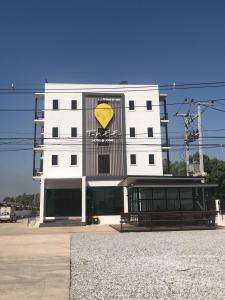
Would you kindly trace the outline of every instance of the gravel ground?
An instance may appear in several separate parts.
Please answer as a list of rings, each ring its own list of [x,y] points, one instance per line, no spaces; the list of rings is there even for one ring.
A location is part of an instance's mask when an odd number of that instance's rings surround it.
[[[120,233],[73,234],[71,242],[71,299],[177,299],[181,300],[186,299],[217,299],[225,299],[225,230],[210,231],[189,231],[167,232]]]

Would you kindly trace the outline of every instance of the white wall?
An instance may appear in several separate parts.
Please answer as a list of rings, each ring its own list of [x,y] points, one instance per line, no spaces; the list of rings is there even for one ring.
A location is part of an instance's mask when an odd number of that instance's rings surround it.
[[[101,92],[108,93],[124,93],[125,97],[125,106],[126,128],[127,144],[132,144],[127,146],[127,171],[128,175],[163,175],[161,141],[159,98],[158,88],[155,84],[151,86],[152,91],[122,91],[130,89],[139,89],[134,85],[102,85],[68,84],[46,84],[45,103],[45,112],[44,135],[46,145],[44,146],[43,175],[46,178],[70,178],[82,176],[82,92],[90,92],[97,93]],[[52,140],[52,127],[59,127],[59,138]],[[71,127],[77,127],[78,138],[70,139]],[[78,161],[77,166],[70,166],[71,154],[76,154]],[[52,99],[59,99],[59,110],[52,110]],[[155,165],[148,165],[148,154],[154,154],[155,158]],[[136,131],[136,137],[132,139],[129,136],[129,127],[135,127]],[[58,166],[52,166],[51,159],[53,154],[58,155]],[[136,154],[137,165],[131,165],[130,163],[130,154]],[[153,107],[152,111],[146,111],[146,101],[151,99]],[[135,100],[135,111],[129,111],[129,100]],[[153,127],[153,138],[147,138],[147,127]],[[77,100],[78,110],[71,110],[71,100]],[[147,89],[144,85],[140,88]],[[54,92],[49,93],[49,89]],[[137,145],[139,144],[148,144],[146,145]],[[56,145],[58,143],[61,145]]]
[[[45,94],[45,113],[44,134],[45,142],[44,161],[43,165],[44,171],[43,173],[44,177],[59,178],[70,178],[82,176],[82,109],[82,93],[63,93],[62,88],[71,88],[70,85],[54,84],[46,84],[46,89],[60,89],[59,92]],[[52,137],[52,127],[59,127],[59,138],[47,140]],[[52,110],[52,102],[53,98],[59,100],[59,110]],[[77,155],[77,166],[71,166],[71,155],[73,154]],[[76,127],[78,138],[71,138],[71,127]],[[58,155],[58,166],[52,166],[52,155]],[[71,100],[77,100],[77,110],[71,110]],[[50,143],[53,145],[46,145]],[[61,144],[59,145],[54,145],[55,144]]]
[[[125,97],[125,106],[129,107],[129,100],[134,100],[135,106],[135,110],[130,112],[128,108],[125,110],[126,120],[126,128],[127,144],[132,144],[127,146],[127,171],[128,175],[163,175],[161,140],[160,110],[159,105],[159,94],[156,86],[151,86],[152,91],[126,92]],[[136,154],[136,165],[130,165],[130,154]],[[146,101],[151,99],[152,103],[152,110],[147,112],[146,105]],[[154,165],[149,165],[149,161],[148,154],[154,154],[154,158],[155,162]],[[136,138],[129,138],[130,131],[130,127],[134,127]],[[153,138],[148,137],[147,128],[153,127]],[[137,145],[139,144],[146,144],[144,145]]]

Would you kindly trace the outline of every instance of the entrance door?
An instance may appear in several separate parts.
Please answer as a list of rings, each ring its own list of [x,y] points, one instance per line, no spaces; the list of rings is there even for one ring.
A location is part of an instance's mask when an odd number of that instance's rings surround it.
[[[58,217],[79,216],[80,218],[81,214],[82,200],[81,189],[47,189],[46,194],[46,217]]]

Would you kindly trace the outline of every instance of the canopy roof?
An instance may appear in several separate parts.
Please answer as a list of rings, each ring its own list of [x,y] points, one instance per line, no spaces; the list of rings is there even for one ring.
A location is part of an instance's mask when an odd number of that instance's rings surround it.
[[[119,186],[128,187],[212,187],[210,188],[219,186],[217,185],[219,184],[214,184],[202,183],[203,177],[198,177],[176,176],[136,176],[130,175],[132,176],[128,176],[121,181],[120,180]]]

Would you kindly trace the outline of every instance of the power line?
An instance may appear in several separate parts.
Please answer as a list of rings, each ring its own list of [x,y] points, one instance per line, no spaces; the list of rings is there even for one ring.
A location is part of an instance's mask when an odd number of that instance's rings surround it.
[[[142,89],[136,89],[129,89],[129,87],[118,87],[118,93],[125,92],[130,92],[151,91],[159,91],[182,90],[195,89],[212,88],[216,88],[225,87],[225,82],[221,82],[221,84],[213,83],[209,83],[205,85],[192,85],[180,86],[176,85],[175,87],[173,86],[167,88],[161,87],[157,85],[156,84],[157,88],[148,88],[142,87]],[[9,89],[0,89],[0,94],[34,94],[34,92],[47,94],[56,93],[58,94],[63,93],[63,94],[70,93],[74,94],[78,93],[82,93],[84,91],[88,89],[86,88],[80,88],[79,91],[72,89],[69,92],[67,88],[59,89],[51,89],[52,91],[49,91],[50,89],[16,89],[15,88],[11,89],[7,88]],[[103,88],[99,87],[101,88],[90,88],[87,90],[102,93],[100,92],[105,91],[107,93],[111,93],[115,92],[115,89],[111,87],[112,88]]]
[[[170,87],[174,89],[174,88],[179,87],[193,86],[218,85],[225,84],[225,81],[210,81],[212,82],[207,82],[187,83],[183,83],[179,84],[175,83],[167,84],[159,84],[155,83],[149,84],[109,84],[105,84],[101,83],[97,84],[74,83],[50,83],[46,82],[44,83],[40,83],[38,84],[45,85],[43,84],[52,85],[82,85],[80,86],[90,85],[94,86],[101,85],[101,89],[112,89],[119,90],[122,88],[128,89],[135,88],[145,88],[154,86],[165,87]],[[84,88],[80,87],[82,88],[48,88],[48,90],[66,90],[64,89],[71,90],[90,90],[99,89],[99,87],[88,87]],[[0,90],[40,90],[40,88],[15,88],[15,83],[13,83],[13,87],[11,83],[9,88],[0,88]],[[107,85],[112,87],[102,87]],[[37,83],[32,84],[35,85],[39,83]]]

